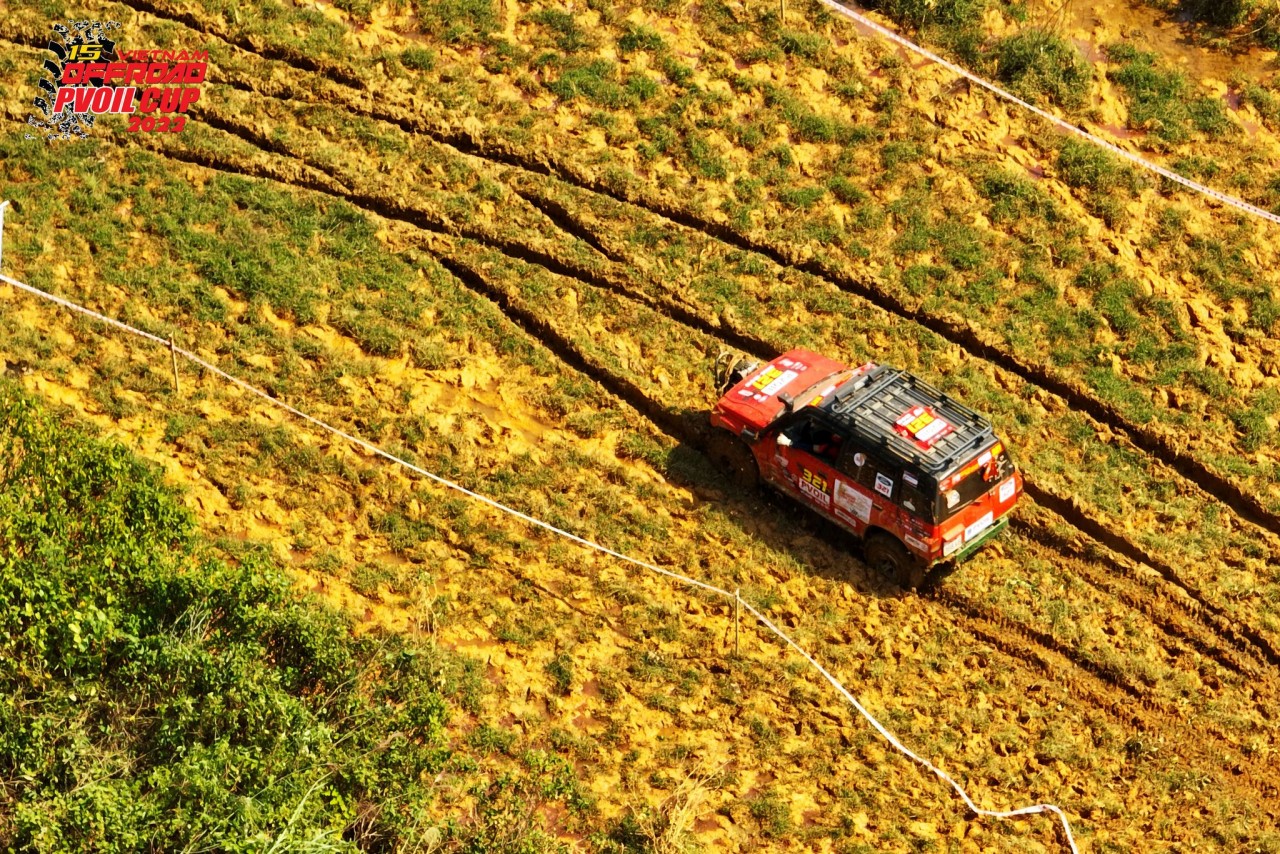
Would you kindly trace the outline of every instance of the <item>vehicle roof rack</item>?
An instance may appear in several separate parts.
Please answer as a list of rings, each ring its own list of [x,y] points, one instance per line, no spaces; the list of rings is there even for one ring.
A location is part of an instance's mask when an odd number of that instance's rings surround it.
[[[961,464],[968,462],[974,452],[995,440],[994,428],[990,421],[919,378],[903,370],[881,365],[841,386],[821,407],[843,427],[870,446],[939,479]],[[899,418],[916,407],[925,407],[950,427],[926,448],[896,430]]]

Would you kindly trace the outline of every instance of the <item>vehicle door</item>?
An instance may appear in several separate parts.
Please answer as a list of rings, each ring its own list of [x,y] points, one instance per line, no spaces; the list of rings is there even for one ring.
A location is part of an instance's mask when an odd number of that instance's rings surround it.
[[[833,513],[839,521],[861,535],[870,524],[899,535],[898,508],[896,502],[899,480],[898,471],[864,449],[851,444],[838,461],[835,482],[833,486]]]
[[[827,515],[831,514],[835,463],[848,439],[844,431],[829,422],[818,413],[801,411],[793,423],[781,430],[775,459],[782,486],[799,499]]]

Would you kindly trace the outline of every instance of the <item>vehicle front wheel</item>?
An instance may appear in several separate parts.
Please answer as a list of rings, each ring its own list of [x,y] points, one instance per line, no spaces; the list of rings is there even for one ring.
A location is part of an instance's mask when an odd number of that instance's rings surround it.
[[[748,445],[739,438],[727,434],[718,438],[718,446],[715,457],[733,484],[738,487],[749,488],[757,486],[759,482],[759,468],[755,457]]]
[[[867,564],[873,569],[887,576],[904,589],[919,589],[923,584],[926,572],[925,566],[909,552],[899,540],[886,534],[876,533],[867,538],[864,547],[864,554]]]

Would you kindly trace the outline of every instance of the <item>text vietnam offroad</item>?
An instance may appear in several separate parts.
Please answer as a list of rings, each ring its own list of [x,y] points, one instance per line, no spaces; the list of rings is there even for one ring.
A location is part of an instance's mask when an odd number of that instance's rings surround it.
[[[131,113],[135,110],[144,113],[185,113],[200,97],[200,87],[190,85],[166,86],[162,88],[159,84],[198,84],[204,82],[207,72],[207,62],[74,62],[65,64],[55,99],[55,112],[70,104],[77,113]],[[145,88],[115,84],[133,83],[148,84]],[[146,55],[143,50],[132,55]]]

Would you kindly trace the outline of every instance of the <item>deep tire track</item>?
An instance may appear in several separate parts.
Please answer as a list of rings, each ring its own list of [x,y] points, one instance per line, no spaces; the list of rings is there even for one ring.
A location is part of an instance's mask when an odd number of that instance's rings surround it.
[[[1211,602],[1198,589],[1181,578],[1177,570],[1166,562],[1155,557],[1084,513],[1068,500],[1048,491],[1029,479],[1024,479],[1024,491],[1038,503],[1056,513],[1070,525],[1111,550],[1136,562],[1150,566],[1169,583],[1182,592],[1214,619],[1213,628],[1231,640],[1237,647],[1249,646],[1258,652],[1267,664],[1280,668],[1280,654],[1269,639],[1247,624],[1235,618],[1222,607]]]
[[[333,64],[323,62],[312,56],[290,48],[264,43],[259,43],[247,36],[234,36],[213,26],[210,22],[200,20],[190,13],[162,8],[150,0],[115,0],[121,4],[161,19],[181,24],[206,36],[217,39],[263,58],[286,63],[291,66],[315,73],[347,87],[363,91],[367,88],[366,83],[352,71]]]
[[[1008,644],[1010,635],[1016,635],[1038,648],[1049,652],[1068,662],[1076,669],[1126,696],[1147,711],[1164,716],[1180,725],[1186,725],[1164,703],[1156,700],[1114,668],[1104,663],[1096,661],[1067,646],[1050,633],[1013,620],[971,598],[946,587],[939,587],[927,592],[924,596],[971,620],[999,628],[996,636],[1002,645]],[[1053,677],[1057,680],[1063,674],[1054,672]],[[1043,658],[1032,656],[1034,660],[1043,663]]]
[[[1121,684],[1114,683],[1109,677],[1109,668],[1077,668],[1086,675],[1083,680],[1066,677],[1053,660],[1062,659],[1074,663],[1072,657],[1063,655],[1056,641],[1048,646],[1040,644],[1035,637],[1043,634],[1014,623],[972,601],[948,591],[941,596],[952,599],[951,611],[963,618],[960,629],[1014,660],[1022,662],[1071,695],[1138,730],[1151,733],[1190,730],[1195,734],[1208,733],[1233,753],[1230,757],[1206,747],[1194,738],[1182,745],[1187,749],[1196,749],[1196,753],[1179,755],[1211,769],[1220,782],[1242,784],[1246,793],[1263,796],[1255,803],[1270,816],[1280,816],[1276,803],[1280,784],[1271,778],[1254,776],[1249,762],[1240,755],[1240,748],[1219,728],[1200,719],[1193,723],[1142,697],[1135,697]]]
[[[815,260],[796,260],[780,247],[748,237],[727,226],[704,219],[694,213],[583,176],[550,157],[537,159],[511,149],[481,142],[465,131],[445,132],[422,121],[369,106],[362,107],[346,102],[340,106],[367,117],[392,124],[411,134],[421,134],[470,156],[558,179],[584,190],[643,210],[674,223],[705,234],[741,250],[761,255],[782,267],[805,272],[868,301],[887,312],[922,326],[966,351],[1062,398],[1067,404],[1128,437],[1133,444],[1225,504],[1242,519],[1280,536],[1280,517],[1232,482],[1174,447],[1167,438],[1133,423],[1113,406],[1095,398],[1063,379],[983,340],[972,327],[908,306],[901,298],[828,268]],[[134,9],[176,22],[265,59],[286,62],[360,92],[367,91],[364,82],[348,72],[321,63],[290,50],[268,46],[258,47],[248,38],[235,39],[208,26],[189,14],[164,10],[149,0],[118,0]],[[297,98],[296,92],[282,97],[251,86],[249,92],[291,100]]]
[[[712,430],[702,420],[679,416],[649,397],[638,387],[581,353],[576,346],[535,313],[517,303],[505,289],[489,281],[476,267],[449,253],[427,250],[468,289],[495,304],[515,325],[565,363],[597,382],[608,392],[633,408],[670,437],[706,454]],[[1110,668],[1072,653],[1043,632],[1010,621],[952,593],[945,592],[934,599],[963,620],[974,635],[988,639],[992,645],[1057,679],[1061,677],[1042,654],[1015,646],[1008,635],[1015,635],[1061,659],[1093,680],[1130,699],[1148,713],[1181,721]],[[323,185],[302,184],[260,166],[220,163],[211,155],[174,158],[223,171],[266,179],[343,198],[356,206],[373,197],[354,193],[349,196]],[[1137,713],[1090,691],[1081,695],[1092,704],[1122,719]],[[425,217],[423,213],[374,199],[375,206]],[[459,237],[439,228],[428,216],[426,231],[451,238]],[[420,228],[414,217],[389,216]],[[1155,731],[1164,727],[1139,717],[1145,727]],[[1259,783],[1256,791],[1273,792],[1273,785]],[[165,157],[175,155],[158,147],[150,150]],[[995,625],[998,630],[983,629],[983,625]]]
[[[508,293],[491,283],[475,268],[455,257],[427,250],[470,289],[494,303],[530,336],[539,341],[560,359],[592,379],[644,416],[668,435],[710,457],[714,452],[714,437],[707,426],[676,415],[651,399],[635,384],[625,381],[583,355],[547,321],[513,301]],[[508,241],[496,241],[473,229],[460,230],[420,211],[382,198],[348,190],[341,191],[314,185],[306,187],[331,195],[386,218],[399,221],[435,234],[471,239],[507,257],[546,269],[550,272],[617,293],[618,286],[594,274],[583,276],[583,272],[542,253]],[[1172,568],[1154,561],[1137,547],[1085,516],[1068,502],[1028,481],[1025,486],[1028,495],[1092,538],[1137,562],[1150,564],[1167,580],[1217,618],[1214,628],[1240,644],[1244,643],[1223,617],[1223,612],[1179,578]],[[1245,632],[1272,665],[1280,661],[1264,638],[1246,627]],[[257,145],[258,135],[226,121],[224,131]],[[712,337],[722,337],[724,333],[695,316],[693,325]],[[308,163],[281,144],[264,148],[274,154]],[[259,168],[254,176],[292,184],[288,179]],[[229,170],[238,171],[235,165],[226,165]],[[671,319],[684,322],[664,310]],[[1089,661],[1080,666],[1098,666]]]
[[[340,194],[352,203],[381,216],[441,234],[452,234],[470,239],[494,249],[511,258],[541,267],[557,275],[576,280],[643,305],[685,326],[732,345],[760,359],[770,359],[777,351],[776,345],[762,337],[753,335],[713,322],[670,300],[659,299],[630,287],[623,277],[611,271],[603,273],[487,231],[450,222],[421,210],[350,189],[343,178],[325,166],[292,150],[283,141],[270,139],[252,129],[205,110],[199,110],[198,117],[204,122],[264,151],[296,161],[328,175],[342,189]],[[577,233],[586,229],[573,221],[568,212],[556,203],[519,190],[512,191],[563,230],[568,226],[570,236],[581,239]],[[612,266],[622,265],[597,241],[584,241],[608,258]]]
[[[607,248],[599,237],[576,218],[573,213],[556,201],[533,193],[521,188],[513,188],[514,192],[532,206],[539,210],[561,230],[586,243],[614,264],[625,264],[625,260]]]
[[[426,249],[432,256],[470,290],[493,303],[528,335],[568,365],[596,382],[612,395],[628,404],[671,438],[702,451],[710,441],[712,428],[708,425],[704,428],[676,414],[649,398],[640,387],[614,374],[579,351],[577,347],[544,319],[516,302],[506,290],[490,282],[478,269],[454,256],[430,249]]]
[[[1167,589],[1143,582],[1127,573],[1124,568],[1102,554],[1091,554],[1045,526],[1034,525],[1015,517],[1010,526],[1026,538],[1075,561],[1074,570],[1088,584],[1143,615],[1167,635],[1178,640],[1227,669],[1247,678],[1257,678],[1264,676],[1255,663],[1267,663],[1255,647],[1238,636],[1224,634],[1220,620],[1212,618],[1193,600],[1172,595]],[[1197,632],[1189,625],[1176,621],[1146,598],[1127,589],[1124,582],[1130,583],[1169,611],[1180,613],[1203,632]],[[1086,567],[1110,563],[1115,571],[1108,573],[1096,573]],[[1229,641],[1226,646],[1219,644],[1219,640]]]

